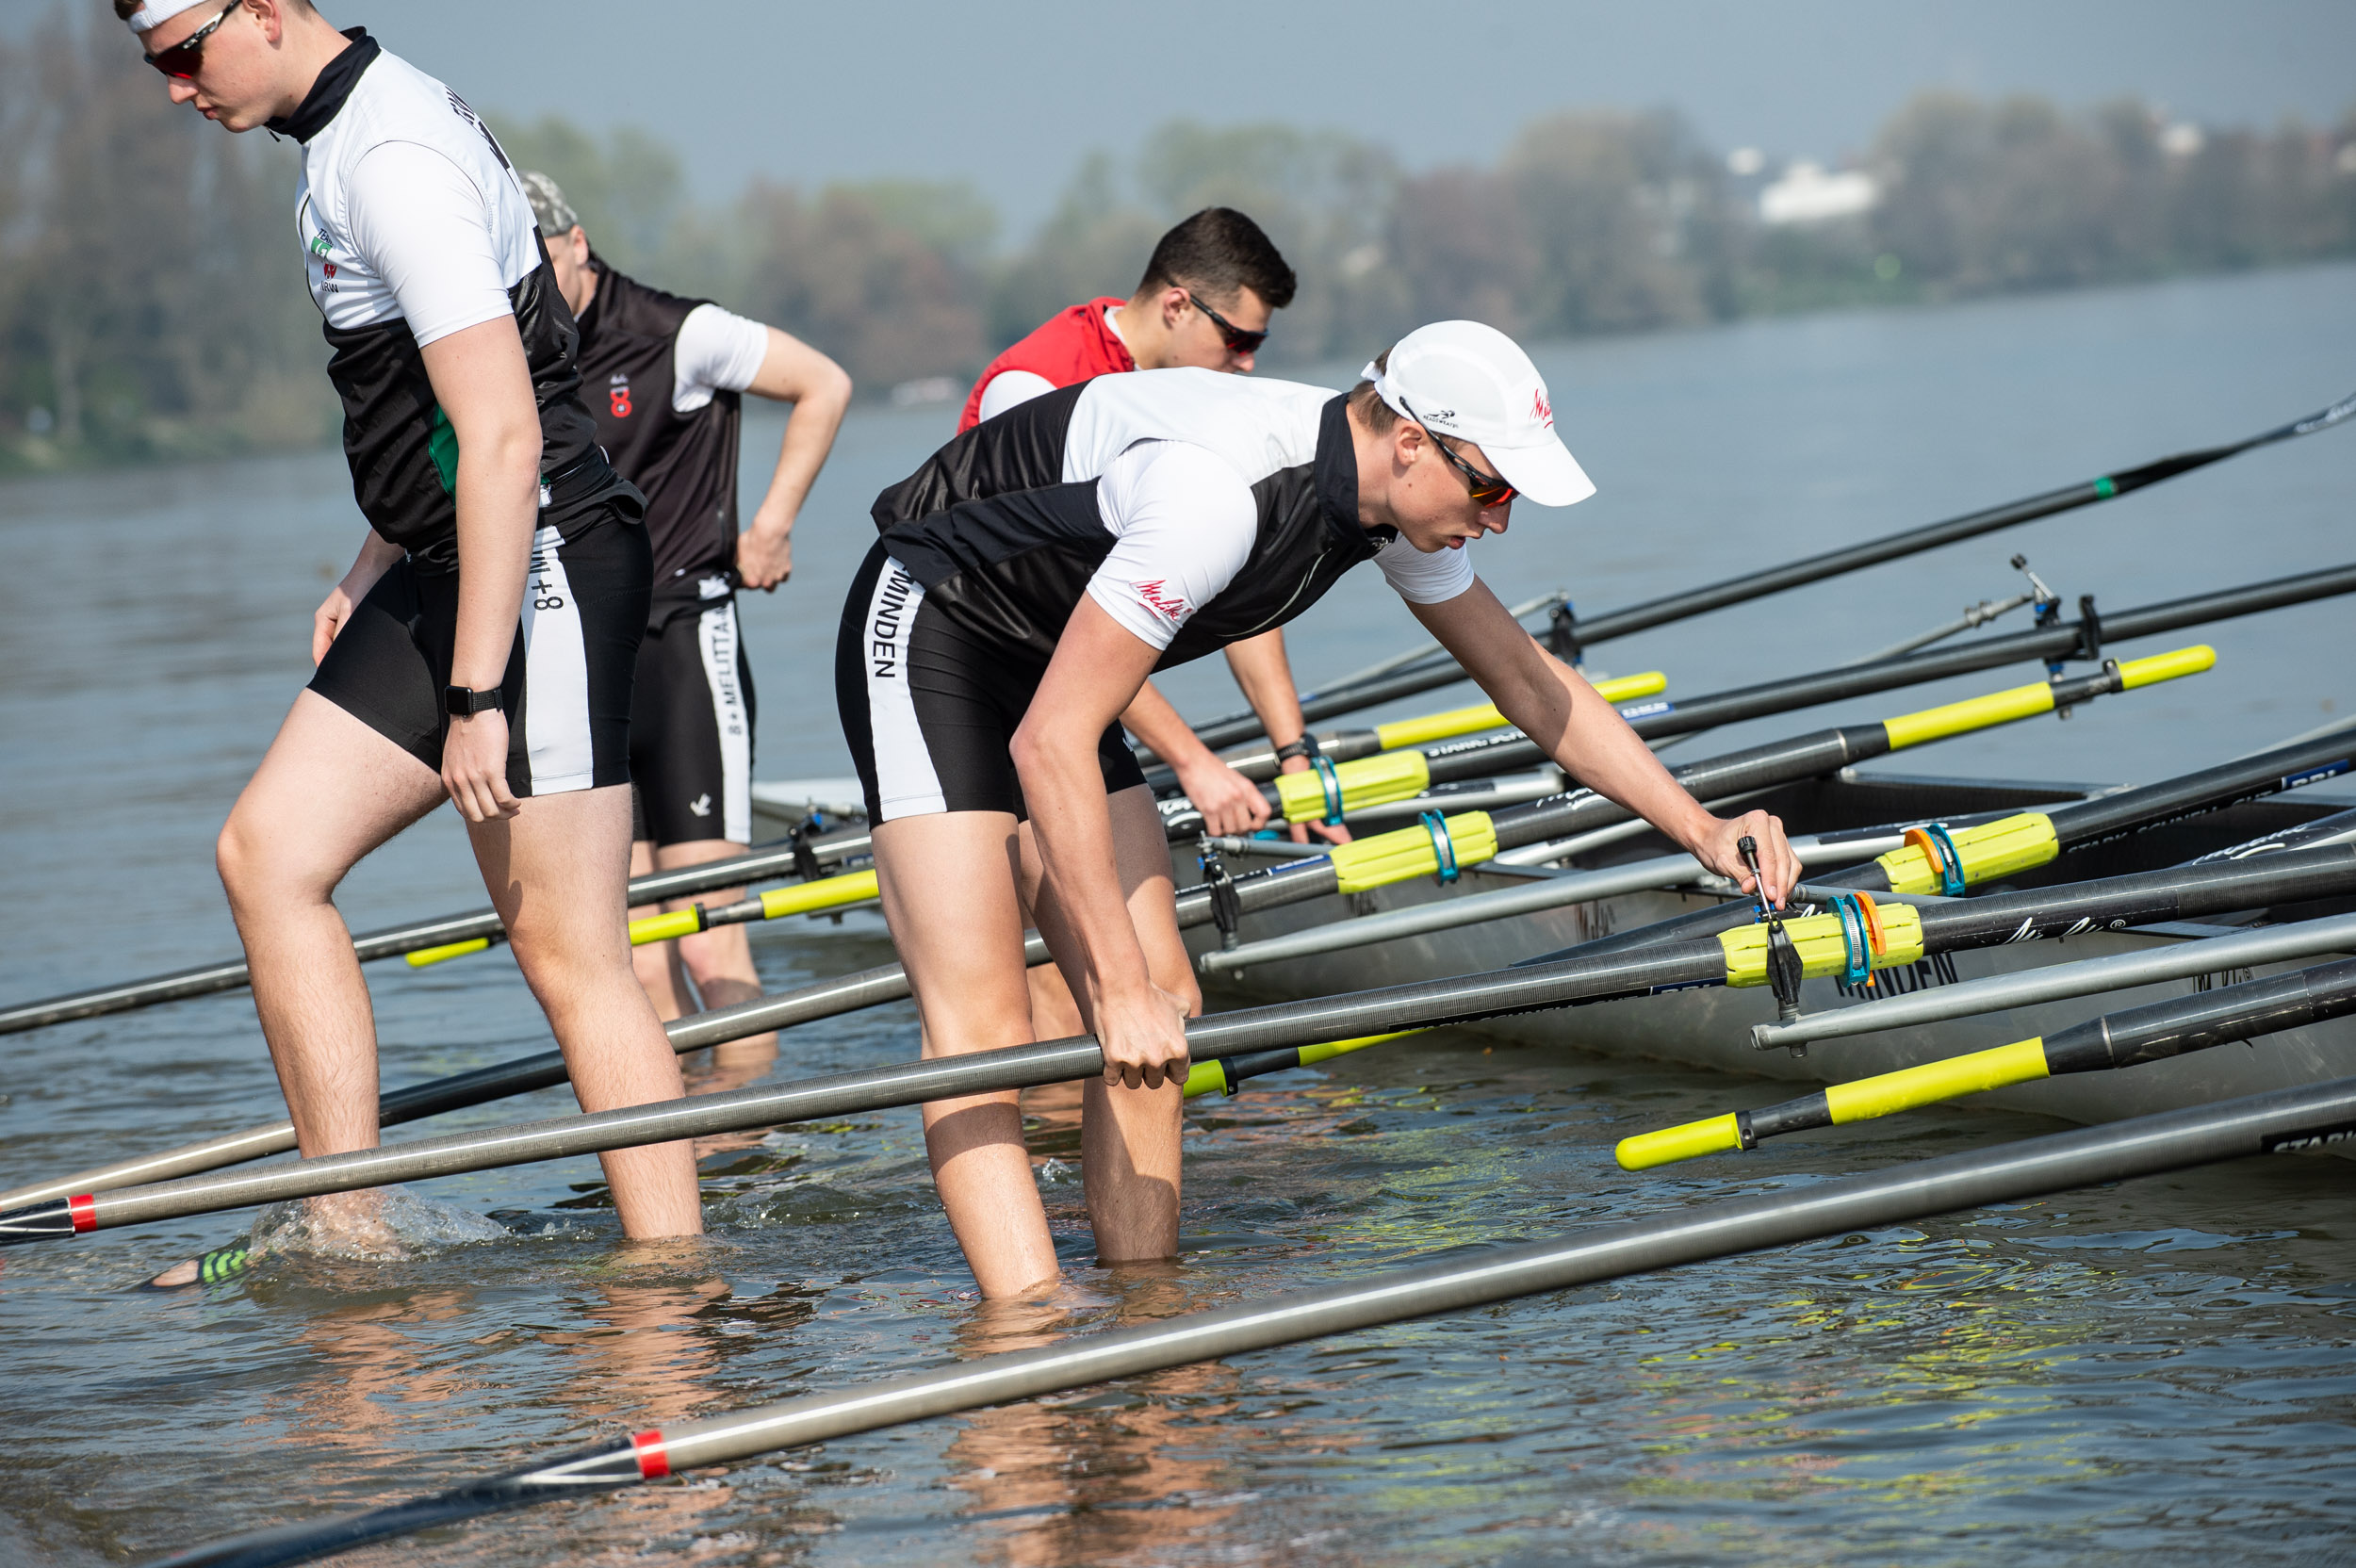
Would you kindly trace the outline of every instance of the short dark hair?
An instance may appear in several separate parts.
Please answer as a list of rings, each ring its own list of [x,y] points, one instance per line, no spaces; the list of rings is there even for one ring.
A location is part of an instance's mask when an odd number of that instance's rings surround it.
[[[1360,380],[1348,395],[1348,408],[1371,433],[1378,436],[1387,434],[1399,421],[1398,414],[1379,395],[1372,380]],[[1373,365],[1378,374],[1386,373],[1389,349],[1376,356]]]
[[[1250,217],[1228,207],[1209,207],[1194,213],[1166,233],[1155,247],[1137,291],[1137,295],[1173,286],[1198,289],[1220,299],[1232,298],[1240,288],[1249,287],[1273,311],[1290,304],[1297,287],[1296,274],[1260,227]]]

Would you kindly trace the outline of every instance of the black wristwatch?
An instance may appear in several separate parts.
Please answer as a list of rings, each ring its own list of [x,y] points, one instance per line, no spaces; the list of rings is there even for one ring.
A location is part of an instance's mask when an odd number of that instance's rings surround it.
[[[1276,749],[1275,756],[1280,763],[1297,758],[1308,758],[1313,760],[1322,755],[1321,748],[1315,735],[1304,731],[1302,735],[1295,741]]]
[[[452,717],[471,715],[502,707],[502,692],[497,688],[480,691],[458,685],[450,685],[445,688],[444,702],[446,712]]]

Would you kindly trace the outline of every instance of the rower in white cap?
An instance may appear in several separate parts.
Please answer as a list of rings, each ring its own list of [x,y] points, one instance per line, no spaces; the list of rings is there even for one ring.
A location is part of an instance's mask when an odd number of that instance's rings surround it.
[[[1039,396],[960,435],[875,503],[882,536],[854,583],[838,643],[837,686],[846,735],[866,788],[885,909],[935,1056],[1017,1045],[1033,1038],[1023,956],[1024,897],[1104,1050],[1106,1069],[1084,1100],[1084,1177],[1100,1255],[1106,1263],[1166,1257],[1177,1250],[1185,1021],[1201,1004],[1175,920],[1164,829],[1117,722],[1149,675],[1298,617],[1356,563],[1373,560],[1414,613],[1514,722],[1579,781],[1644,816],[1711,870],[1751,886],[1738,841],[1758,841],[1765,897],[1778,903],[1799,870],[1777,821],[1761,811],[1722,820],[1692,798],[1582,677],[1546,654],[1474,574],[1467,545],[1508,527],[1514,498],[1567,507],[1595,488],[1558,436],[1547,389],[1526,353],[1495,328],[1457,320],[1420,328],[1375,361],[1350,394],[1186,368],[1105,377]],[[1053,1280],[1058,1269],[1012,1093],[926,1105],[927,1148],[945,1209],[985,1295],[1017,1294]]]

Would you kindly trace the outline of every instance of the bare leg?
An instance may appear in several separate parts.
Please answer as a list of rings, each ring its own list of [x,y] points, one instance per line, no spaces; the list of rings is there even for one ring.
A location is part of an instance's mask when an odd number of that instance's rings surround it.
[[[378,1142],[376,1043],[368,995],[346,924],[331,900],[335,890],[356,861],[429,811],[445,797],[439,776],[369,727],[315,693],[303,691],[234,808],[217,841],[217,863],[248,958],[257,1013],[305,1158],[371,1148]]]
[[[683,1091],[678,1060],[631,970],[624,900],[630,848],[630,803],[627,786],[527,798],[515,817],[468,825],[487,890],[505,924],[519,966],[549,1020],[582,1109],[595,1112],[678,1098]],[[677,1142],[600,1154],[626,1235],[640,1238],[700,1233],[701,1222],[693,1152],[688,1142]]]
[[[1035,1037],[1047,1040],[1071,1037],[1088,1031],[1077,1002],[1059,967],[1051,962],[1035,966],[1026,972]],[[1023,837],[1028,841],[1027,828]]]
[[[1184,1084],[1170,1081],[1157,1089],[1108,1088],[1099,1074],[1084,1085],[1083,1173],[1091,1221],[1102,1260],[1115,1262],[1168,1257],[1177,1250]],[[1201,1013],[1201,995],[1176,922],[1167,838],[1149,790],[1137,786],[1114,794],[1108,802],[1123,893],[1154,984],[1186,1002],[1189,1017]],[[1027,829],[1022,834],[1023,880],[1044,938],[1058,956],[1077,949],[1048,888]],[[1093,1017],[1088,997],[1076,996],[1083,1018]]]
[[[875,848],[886,916],[919,1006],[927,1058],[1026,1044],[1033,1038],[1022,951],[1023,924],[1016,890],[1015,821],[1007,812],[953,812],[899,819],[875,828]],[[928,1155],[943,1206],[984,1296],[1006,1297],[1053,1280],[1059,1271],[1023,1139],[1015,1092],[935,1102],[923,1107]]]
[[[670,1021],[695,1010],[677,941],[665,941],[634,947],[631,952],[632,969],[661,1021]],[[655,870],[655,845],[642,840],[631,844],[629,874],[633,880]],[[627,914],[631,921],[663,912],[663,905],[631,906]]]
[[[764,994],[752,956],[746,925],[728,925],[678,939],[677,953],[705,1008],[732,1006]],[[745,853],[748,845],[712,839],[663,846],[655,854],[656,864],[663,870],[679,869]],[[713,1061],[728,1065],[761,1064],[775,1058],[777,1037],[772,1032],[715,1046]],[[747,894],[742,887],[712,890],[698,897],[712,906],[739,901]],[[684,907],[697,900],[675,900],[669,907]]]

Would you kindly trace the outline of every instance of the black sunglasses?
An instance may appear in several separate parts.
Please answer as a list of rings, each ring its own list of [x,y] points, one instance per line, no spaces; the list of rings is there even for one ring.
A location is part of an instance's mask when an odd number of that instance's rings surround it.
[[[1465,479],[1472,498],[1484,510],[1503,505],[1515,498],[1517,490],[1512,483],[1499,477],[1489,475],[1475,467],[1447,445],[1446,441],[1402,400],[1401,404],[1411,417],[1423,427],[1432,445]]]
[[[176,79],[192,79],[201,65],[204,43],[243,4],[243,0],[232,0],[231,4],[207,24],[178,43],[159,53],[142,54],[144,61],[168,76]]]
[[[1270,334],[1267,331],[1248,332],[1235,327],[1188,290],[1186,296],[1188,302],[1213,322],[1221,332],[1225,347],[1232,352],[1238,354],[1256,353]]]

